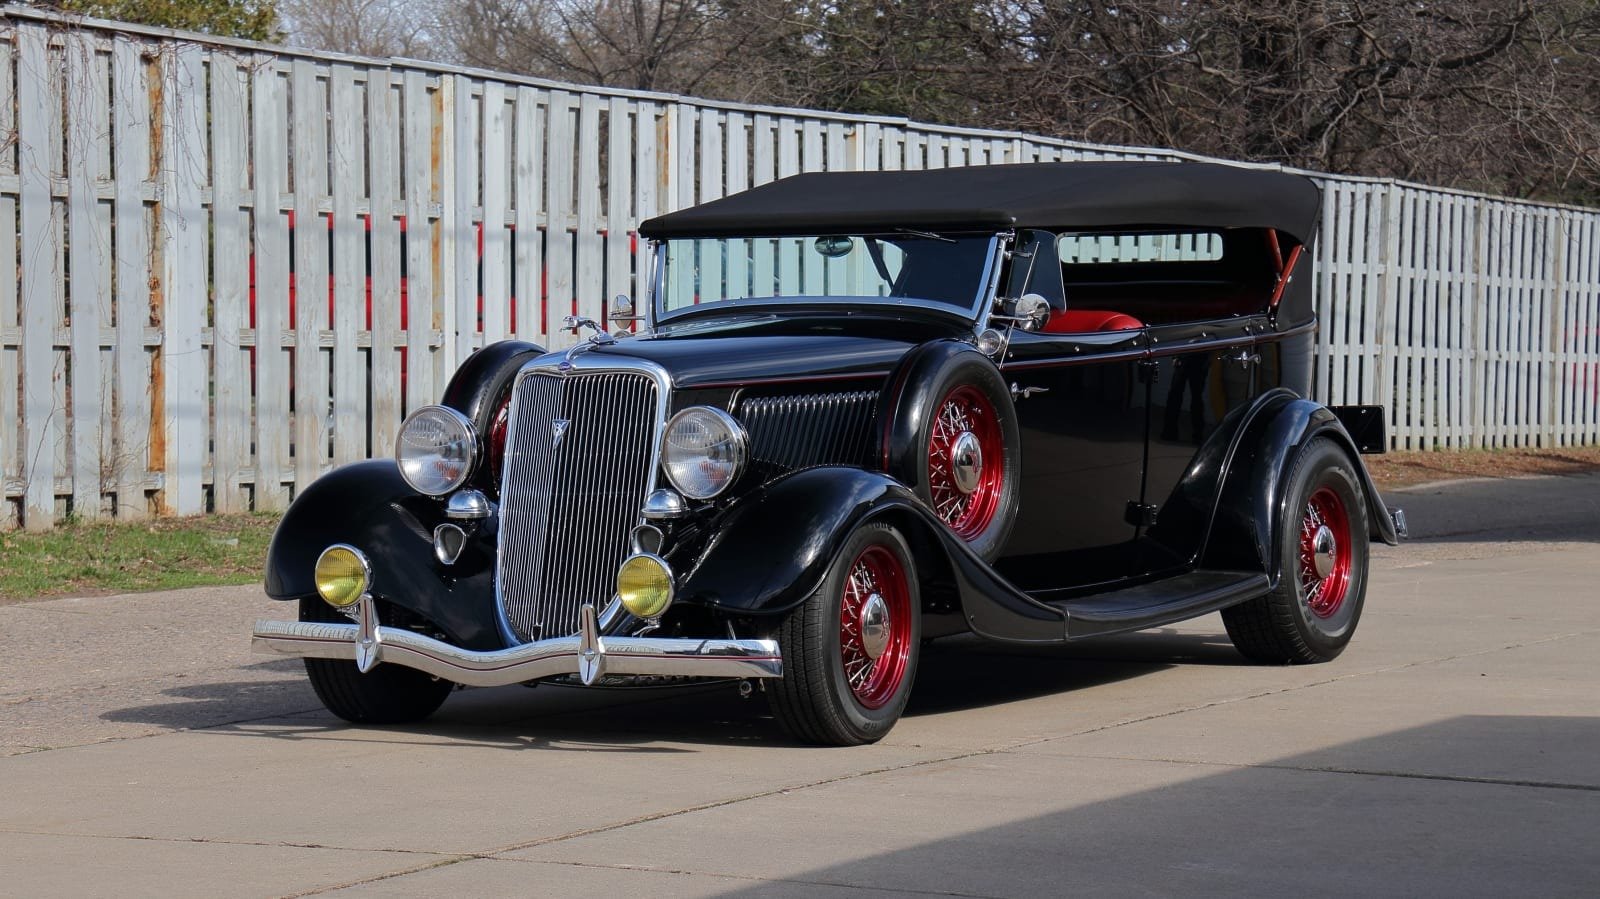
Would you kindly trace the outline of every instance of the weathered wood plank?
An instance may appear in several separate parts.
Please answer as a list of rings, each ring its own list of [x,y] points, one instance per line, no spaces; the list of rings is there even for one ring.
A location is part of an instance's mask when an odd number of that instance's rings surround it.
[[[406,346],[406,336],[402,329],[402,283],[401,178],[399,98],[391,69],[371,69],[368,74],[365,99],[368,128],[370,224],[370,364],[371,380],[370,453],[378,457],[393,450],[404,412],[403,381],[399,346]]]
[[[105,451],[101,412],[111,397],[102,395],[100,328],[112,316],[104,304],[110,286],[110,224],[95,189],[105,167],[100,157],[109,144],[105,128],[109,120],[108,80],[104,63],[87,34],[70,32],[63,39],[66,62],[66,89],[72,103],[66,119],[67,213],[70,282],[67,286],[68,319],[71,327],[69,409],[70,418],[71,510],[77,517],[93,519],[101,516],[101,464]]]
[[[162,58],[162,115],[160,232],[157,251],[162,261],[160,305],[163,337],[160,351],[164,485],[158,501],[164,513],[190,516],[207,511],[203,480],[210,434],[207,358],[199,337],[206,322],[208,295],[208,212],[202,204],[201,192],[207,181],[205,83],[202,47],[178,42]]]
[[[19,24],[17,30],[16,122],[20,217],[19,257],[20,279],[19,299],[21,410],[21,473],[24,484],[22,524],[30,530],[48,529],[54,522],[57,466],[53,449],[55,432],[60,428],[55,400],[53,331],[56,325],[56,291],[60,282],[61,248],[57,227],[60,215],[51,197],[50,108],[60,106],[60,85],[48,78],[47,33],[41,25]]]
[[[547,145],[546,207],[548,220],[546,238],[547,289],[548,294],[546,328],[552,347],[569,345],[575,341],[572,333],[563,327],[563,319],[575,313],[573,270],[574,251],[572,230],[575,150],[574,143],[574,99],[568,91],[551,91],[547,100]]]
[[[577,217],[575,241],[576,278],[575,283],[576,315],[599,322],[604,320],[604,239],[601,233],[601,180],[599,122],[603,105],[599,97],[586,93],[581,99],[578,122],[577,197]]]
[[[328,306],[329,293],[328,220],[320,213],[328,187],[327,90],[313,62],[301,59],[292,63],[292,141],[291,154],[294,200],[293,241],[294,254],[291,305],[296,344],[293,357],[294,444],[293,450],[296,493],[307,488],[326,468],[329,452],[330,379],[327,354],[317,348],[317,335],[329,325]]]
[[[212,495],[215,511],[225,513],[248,511],[250,504],[242,473],[253,465],[250,452],[251,408],[249,357],[236,338],[248,326],[251,259],[247,199],[249,152],[244,116],[249,104],[237,59],[220,49],[210,55],[211,104],[210,108],[213,239],[214,327],[216,335],[212,349],[213,413]]]
[[[445,141],[441,169],[451,175],[443,181],[441,200],[442,213],[441,230],[448,238],[449,251],[441,254],[444,265],[442,280],[447,286],[444,299],[446,341],[442,360],[443,381],[477,346],[481,337],[479,323],[479,236],[474,211],[479,205],[479,182],[481,102],[473,93],[473,80],[457,74],[443,80],[441,86],[448,88],[444,96],[449,127],[444,129]],[[435,387],[442,391],[443,382]]]
[[[404,116],[402,145],[404,178],[406,276],[405,283],[406,321],[406,344],[403,372],[406,412],[436,401],[436,358],[429,334],[443,325],[436,312],[439,229],[432,210],[442,173],[439,167],[443,132],[439,104],[443,103],[430,88],[430,81],[421,72],[409,71],[404,74],[402,103]]]
[[[254,367],[255,409],[254,431],[255,451],[254,501],[257,511],[276,511],[286,508],[290,496],[284,482],[291,479],[288,442],[295,429],[290,426],[290,354],[283,346],[284,331],[294,325],[289,313],[291,242],[289,219],[280,209],[289,177],[287,83],[272,64],[273,56],[256,54],[250,69],[253,152],[254,208],[251,220],[254,241],[252,303],[255,347],[250,356]]]
[[[329,95],[331,142],[329,191],[332,199],[331,317],[336,342],[332,352],[332,464],[343,465],[369,457],[367,419],[368,374],[366,356],[356,345],[358,334],[365,329],[370,300],[367,294],[367,220],[358,210],[358,202],[365,200],[366,137],[365,100],[353,66],[338,63],[330,66]]]
[[[516,225],[513,253],[515,276],[513,291],[517,304],[514,326],[518,338],[547,345],[543,288],[543,221],[542,208],[544,161],[544,127],[539,108],[539,95],[532,87],[519,87],[516,92],[514,201]]]
[[[484,343],[511,337],[511,233],[507,226],[510,183],[510,120],[512,112],[504,86],[494,82],[484,82],[482,105],[482,252],[482,310]]]
[[[629,103],[621,98],[611,98],[606,115],[607,124],[605,246],[605,283],[602,296],[608,310],[610,298],[623,293],[637,302],[640,298],[633,287],[633,229],[638,222],[632,215],[633,191],[632,174],[633,122]],[[617,327],[631,327],[631,323],[619,323]]]

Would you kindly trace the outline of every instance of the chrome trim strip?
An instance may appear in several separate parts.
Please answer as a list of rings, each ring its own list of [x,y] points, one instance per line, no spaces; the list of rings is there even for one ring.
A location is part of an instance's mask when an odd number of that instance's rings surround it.
[[[384,628],[381,632],[384,663],[404,665],[453,682],[471,686],[496,686],[522,683],[554,676],[579,674],[583,640],[581,635],[552,638],[497,651],[471,651],[403,629]],[[781,656],[776,640],[607,637],[591,642],[592,659],[603,663],[604,675],[733,678],[773,678],[782,676]],[[257,620],[253,631],[252,648],[256,653],[345,660],[357,659],[357,624]]]

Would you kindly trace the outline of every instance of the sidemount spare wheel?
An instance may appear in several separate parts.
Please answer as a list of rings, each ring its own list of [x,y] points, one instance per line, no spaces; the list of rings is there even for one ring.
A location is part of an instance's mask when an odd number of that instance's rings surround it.
[[[961,343],[934,344],[910,360],[890,383],[881,412],[885,421],[885,471],[906,485],[979,556],[991,562],[1002,551],[1012,529],[1018,504],[1020,477],[1020,443],[1013,401],[1002,377],[989,358]]]
[[[1254,661],[1277,664],[1327,662],[1342,653],[1355,631],[1363,607],[1369,563],[1369,513],[1350,458],[1335,442],[1321,437],[1308,443],[1300,452],[1285,483],[1285,516],[1278,528],[1279,582],[1275,592],[1222,611],[1229,637],[1240,652]]]
[[[347,721],[360,724],[402,724],[420,721],[432,715],[445,701],[455,684],[409,667],[381,663],[366,673],[360,672],[353,660],[305,658],[304,664],[315,693],[329,711]],[[300,599],[300,620],[348,623],[349,619],[316,596]]]
[[[915,566],[907,543],[897,530],[881,522],[861,525],[844,543],[818,589],[785,618],[778,631],[784,675],[767,693],[773,712],[786,731],[799,740],[818,744],[855,745],[879,741],[899,719],[909,698],[921,643],[920,604]]]

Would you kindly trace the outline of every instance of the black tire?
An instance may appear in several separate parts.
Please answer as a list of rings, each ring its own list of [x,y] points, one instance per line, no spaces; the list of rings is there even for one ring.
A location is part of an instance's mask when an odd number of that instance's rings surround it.
[[[1272,664],[1318,663],[1338,657],[1350,640],[1360,619],[1368,576],[1369,548],[1369,513],[1350,458],[1343,448],[1328,439],[1315,439],[1302,450],[1287,481],[1288,504],[1284,521],[1279,523],[1279,583],[1275,592],[1222,611],[1228,635],[1241,654],[1254,661]],[[1329,572],[1320,572],[1313,538],[1319,527],[1327,527],[1334,541],[1332,552],[1323,556]]]
[[[328,710],[340,718],[356,724],[403,724],[425,720],[440,707],[455,685],[412,668],[382,662],[365,674],[360,672],[353,661],[345,660],[306,658],[304,662],[309,679],[317,696]],[[316,597],[300,600],[300,620],[348,622],[347,618]]]
[[[841,548],[821,586],[784,620],[778,631],[784,674],[767,692],[771,708],[783,729],[802,742],[832,745],[857,745],[879,741],[899,719],[911,694],[921,642],[920,602],[912,556],[904,538],[886,524],[870,523],[856,530]],[[840,624],[845,604],[861,609],[864,585],[882,597],[888,612],[887,644],[869,659],[859,626],[852,637]],[[866,568],[866,579],[848,584],[859,565]],[[847,672],[847,655],[860,683],[854,687]]]
[[[894,454],[890,474],[905,484],[980,557],[991,562],[1003,551],[1014,524],[1020,496],[1020,438],[1012,396],[991,360],[975,352],[962,352],[946,358],[917,391],[918,401],[901,403],[896,415],[915,416],[915,421],[897,424],[893,432],[914,434],[908,447]],[[951,490],[951,482],[935,472],[941,447],[948,444],[941,436],[941,416],[949,404],[966,424],[953,429],[973,433],[982,447],[982,470],[978,486],[969,493]]]

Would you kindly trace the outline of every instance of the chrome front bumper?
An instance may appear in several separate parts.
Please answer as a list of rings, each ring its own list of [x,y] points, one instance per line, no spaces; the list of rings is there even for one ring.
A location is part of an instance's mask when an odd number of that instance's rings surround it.
[[[547,639],[499,651],[468,650],[406,630],[379,627],[369,598],[362,598],[357,624],[258,620],[253,631],[252,649],[259,653],[355,661],[362,671],[368,671],[380,661],[411,667],[449,681],[471,686],[494,686],[521,683],[559,675],[578,675],[585,684],[592,684],[607,676],[672,676],[718,678],[765,678],[782,676],[781,656],[775,640],[700,639],[599,636],[593,607],[583,608],[580,633],[571,636]]]

